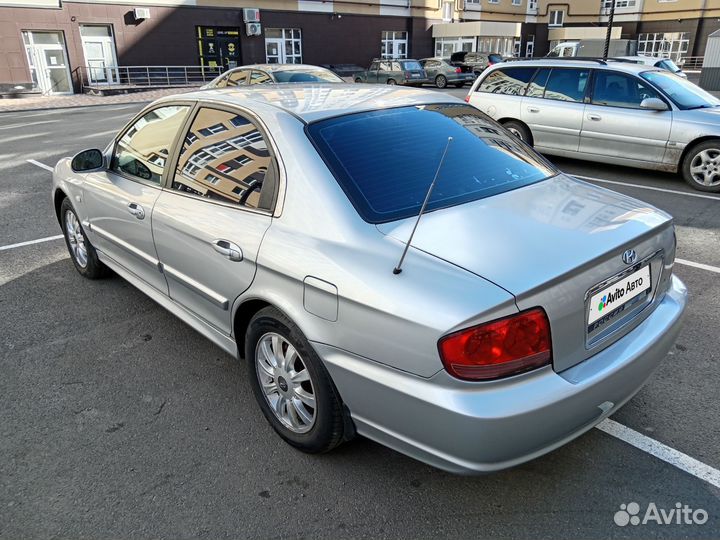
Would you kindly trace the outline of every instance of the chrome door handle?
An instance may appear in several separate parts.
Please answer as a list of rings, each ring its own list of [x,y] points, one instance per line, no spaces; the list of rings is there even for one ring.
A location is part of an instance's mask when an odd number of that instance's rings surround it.
[[[136,203],[129,203],[127,207],[130,214],[135,216],[138,219],[142,220],[145,216],[145,212],[142,206]]]
[[[594,114],[588,114],[587,117],[590,120],[596,121],[600,121],[601,120],[601,116]]]
[[[539,113],[540,111],[540,109],[536,107],[528,107],[527,110],[528,112],[533,113]]]
[[[212,241],[212,246],[215,251],[231,261],[238,262],[243,260],[243,254],[241,248],[235,244],[226,240],[220,239]]]

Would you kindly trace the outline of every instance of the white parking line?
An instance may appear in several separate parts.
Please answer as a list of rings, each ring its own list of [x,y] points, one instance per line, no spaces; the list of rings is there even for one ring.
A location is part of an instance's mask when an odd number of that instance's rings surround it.
[[[52,169],[54,168],[44,164],[33,159],[26,159],[27,162],[32,164],[49,171],[51,172],[55,169]]]
[[[0,251],[3,251],[25,246],[46,242],[55,240],[63,238],[63,235],[57,235],[34,240],[17,243],[4,246],[0,246]]]
[[[571,173],[566,173],[580,179],[604,183],[616,185],[656,191],[693,197],[720,201],[720,197],[698,193],[694,193],[657,187],[623,182],[616,181],[599,178],[580,175],[574,175]]]
[[[720,471],[662,443],[610,419],[606,419],[597,426],[598,429],[623,441],[702,480],[720,489]]]
[[[720,267],[717,267],[701,263],[697,263],[692,261],[676,258],[674,263],[676,263],[697,268],[716,273],[720,273]]]
[[[29,127],[33,127],[40,124],[53,123],[59,122],[59,120],[47,120],[43,121],[38,121],[30,123],[26,123],[14,124],[4,126],[0,126],[0,130],[12,129],[16,128]]]

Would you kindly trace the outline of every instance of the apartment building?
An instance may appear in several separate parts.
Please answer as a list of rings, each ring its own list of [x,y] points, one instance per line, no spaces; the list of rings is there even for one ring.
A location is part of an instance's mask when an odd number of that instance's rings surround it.
[[[609,0],[421,0],[0,0],[0,85],[32,83],[47,93],[70,93],[79,89],[79,81],[91,79],[98,84],[114,84],[114,66],[204,66],[226,69],[238,65],[263,62],[367,65],[374,57],[408,57],[447,56],[460,50],[495,51],[505,55],[528,56],[546,55],[552,42],[572,39],[605,37]],[[703,55],[706,35],[720,28],[720,0],[614,0],[617,5],[613,36],[638,40],[639,51],[676,57]]]

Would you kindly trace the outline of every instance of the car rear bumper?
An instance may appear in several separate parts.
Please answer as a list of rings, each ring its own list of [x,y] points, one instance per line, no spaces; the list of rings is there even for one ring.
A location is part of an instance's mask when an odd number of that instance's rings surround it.
[[[617,410],[641,388],[665,356],[679,333],[687,296],[686,287],[674,276],[670,289],[651,315],[629,334],[589,359],[558,374],[549,367],[499,381],[483,383],[470,383],[453,379],[443,369],[429,380],[396,370],[324,344],[312,343],[326,365],[351,415],[359,433],[417,459],[446,470],[461,473],[479,473],[500,470],[533,459],[566,443],[590,429]]]
[[[402,82],[403,85],[414,85],[427,84],[431,81],[427,78],[410,78],[412,79],[407,79]]]

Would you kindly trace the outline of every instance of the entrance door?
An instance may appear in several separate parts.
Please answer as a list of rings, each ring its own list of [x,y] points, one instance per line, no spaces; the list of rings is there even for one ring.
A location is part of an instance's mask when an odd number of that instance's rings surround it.
[[[23,38],[32,79],[34,84],[45,94],[72,94],[73,92],[62,32],[45,32],[23,31]]]
[[[219,69],[223,71],[235,68],[239,65],[240,53],[240,33],[239,29],[230,27],[197,27],[198,37],[199,56],[201,65]]]
[[[117,62],[114,42],[111,27],[107,25],[81,25],[80,30],[87,71],[87,77],[89,82],[93,84],[111,84],[119,82],[117,75]]]
[[[283,39],[275,38],[265,38],[266,54],[266,62],[270,64],[275,63],[285,63],[281,59],[282,57]]]

